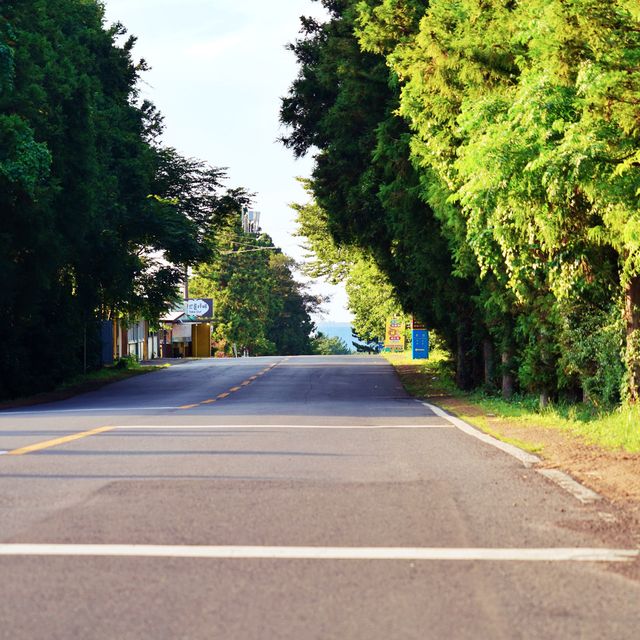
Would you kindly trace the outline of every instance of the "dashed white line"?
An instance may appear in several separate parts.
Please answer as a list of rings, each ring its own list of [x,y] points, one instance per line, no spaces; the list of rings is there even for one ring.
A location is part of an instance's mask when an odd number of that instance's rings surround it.
[[[450,561],[500,561],[523,562],[627,562],[640,558],[640,550],[595,548],[440,548],[368,547],[294,547],[272,546],[196,546],[150,545],[14,544],[2,544],[0,548],[0,556],[49,556],[181,558],[220,559],[343,560]]]

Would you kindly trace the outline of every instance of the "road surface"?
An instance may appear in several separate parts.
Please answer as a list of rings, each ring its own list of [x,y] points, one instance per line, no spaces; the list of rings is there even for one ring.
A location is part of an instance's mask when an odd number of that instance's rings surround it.
[[[640,588],[636,540],[616,526],[615,515],[605,503],[585,504],[517,459],[463,431],[405,394],[391,367],[382,358],[351,356],[191,361],[59,403],[0,413],[0,639],[76,639],[395,639],[608,638],[637,640],[640,632]]]

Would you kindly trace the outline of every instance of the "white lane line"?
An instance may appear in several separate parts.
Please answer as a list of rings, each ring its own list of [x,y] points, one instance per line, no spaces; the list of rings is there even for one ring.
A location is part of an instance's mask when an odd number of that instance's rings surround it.
[[[58,414],[68,414],[94,412],[128,412],[170,410],[179,410],[180,406],[158,406],[156,407],[111,407],[95,408],[73,409],[47,409],[26,411],[0,411],[0,418],[7,416],[45,415]]]
[[[240,430],[245,429],[291,429],[295,430],[302,429],[341,430],[374,430],[415,429],[419,430],[430,429],[451,429],[455,428],[451,424],[439,425],[298,425],[292,424],[282,425],[261,424],[257,425],[247,424],[236,424],[232,425],[221,424],[217,425],[122,425],[111,428],[114,430],[195,430],[236,429]]]
[[[472,561],[551,562],[623,562],[632,561],[640,557],[640,550],[596,548],[529,548],[521,549],[499,548],[447,548],[317,547],[247,546],[183,546],[161,545],[76,545],[41,544],[2,544],[0,548],[0,556],[47,556],[189,558],[216,559],[286,559],[353,560]]]
[[[560,486],[567,491],[584,504],[591,504],[602,499],[600,495],[579,483],[566,473],[555,469],[539,469],[537,472]]]
[[[5,450],[1,451],[0,450],[0,455],[7,455],[8,453],[8,451],[3,451]]]
[[[464,421],[450,414],[438,407],[425,402],[420,402],[438,416],[446,419],[457,428],[465,433],[507,453],[521,462],[525,467],[529,468],[541,462],[540,458],[521,449],[513,445],[501,441],[488,435],[473,427]]]

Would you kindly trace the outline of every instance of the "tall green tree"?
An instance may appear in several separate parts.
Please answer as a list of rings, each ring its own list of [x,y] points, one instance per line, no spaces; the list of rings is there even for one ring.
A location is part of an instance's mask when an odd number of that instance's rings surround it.
[[[306,261],[303,265],[304,273],[313,278],[321,278],[332,284],[344,283],[348,297],[348,307],[353,315],[353,328],[358,337],[366,341],[384,340],[386,322],[390,317],[402,315],[402,306],[388,278],[379,268],[369,253],[355,246],[339,246],[328,231],[329,218],[327,214],[312,198],[312,186],[310,181],[302,180],[303,184],[311,200],[305,204],[295,204],[290,205],[296,214],[297,229],[296,235],[305,239]]]
[[[0,354],[0,396],[13,396],[47,388],[83,370],[84,354],[88,352],[90,367],[97,364],[93,356],[99,353],[98,321],[127,314],[154,317],[173,299],[184,265],[194,264],[209,254],[208,239],[214,226],[225,219],[232,199],[240,207],[245,195],[221,186],[222,173],[158,146],[163,119],[152,105],[139,99],[138,82],[147,65],[133,59],[134,37],[127,37],[123,25],[106,26],[103,5],[96,0],[4,0],[0,9],[0,235],[0,265],[4,275],[3,311],[11,341]]]
[[[470,246],[483,272],[491,274],[514,304],[521,360],[520,379],[526,386],[548,392],[565,381],[560,344],[565,348],[571,341],[557,338],[566,327],[568,335],[580,335],[580,325],[591,326],[598,316],[608,326],[608,309],[620,299],[616,291],[621,285],[626,297],[627,367],[631,397],[637,395],[637,357],[634,339],[637,321],[634,298],[634,245],[626,243],[632,232],[637,193],[637,105],[633,96],[638,87],[638,13],[629,2],[580,0],[565,2],[543,0],[524,3],[481,2],[469,0],[453,3],[436,0],[419,8],[419,27],[408,32],[389,10],[394,3],[390,1],[360,4],[361,39],[366,49],[383,52],[402,82],[401,111],[414,130],[411,147],[415,165],[435,177],[459,212],[460,246]]]
[[[237,214],[216,237],[213,257],[199,266],[189,286],[193,295],[214,298],[214,321],[213,338],[226,353],[249,351],[249,355],[304,355],[312,352],[310,337],[315,327],[310,315],[319,310],[321,299],[309,293],[306,286],[295,279],[294,272],[296,266],[293,260],[274,248],[271,238],[265,234],[257,236],[243,232]]]
[[[284,141],[298,155],[317,150],[311,185],[322,224],[306,226],[312,246],[327,231],[336,245],[325,253],[337,265],[318,259],[317,269],[332,277],[341,277],[353,249],[371,257],[388,279],[401,305],[439,330],[457,355],[458,381],[463,386],[482,380],[491,385],[499,369],[505,394],[512,392],[516,381],[527,390],[540,392],[543,403],[553,395],[581,393],[594,402],[612,402],[619,380],[621,322],[614,321],[616,311],[626,327],[625,366],[629,398],[637,399],[640,376],[640,286],[637,273],[638,131],[639,13],[636,3],[626,0],[537,0],[507,3],[496,0],[361,0],[324,3],[330,17],[324,24],[303,20],[304,34],[292,47],[301,69],[282,105],[281,120],[291,128]],[[496,347],[503,366],[491,367]],[[483,353],[484,376],[478,371],[479,353]]]
[[[290,47],[299,61],[299,74],[282,103],[281,119],[290,129],[283,142],[299,156],[318,149],[311,184],[315,199],[327,217],[327,228],[338,247],[355,247],[367,252],[390,281],[402,306],[438,330],[458,356],[459,383],[470,386],[478,372],[474,333],[483,331],[478,306],[474,303],[476,273],[465,273],[454,264],[451,242],[445,235],[429,204],[422,197],[421,177],[410,162],[410,132],[405,122],[397,116],[400,94],[396,75],[390,72],[384,55],[362,50],[355,33],[357,14],[356,2],[330,2],[324,3],[330,17],[326,24],[303,19],[303,36]]]

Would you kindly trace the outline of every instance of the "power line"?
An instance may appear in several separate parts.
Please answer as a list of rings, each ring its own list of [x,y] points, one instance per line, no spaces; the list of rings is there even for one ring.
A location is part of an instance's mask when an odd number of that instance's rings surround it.
[[[231,244],[245,246],[254,247],[260,246],[253,243],[248,243],[230,240],[231,241],[227,241]]]
[[[254,252],[261,251],[269,251],[280,250],[280,247],[261,247],[257,248],[249,249],[237,251],[231,251],[221,252],[220,256],[221,255],[236,255],[244,253]]]

